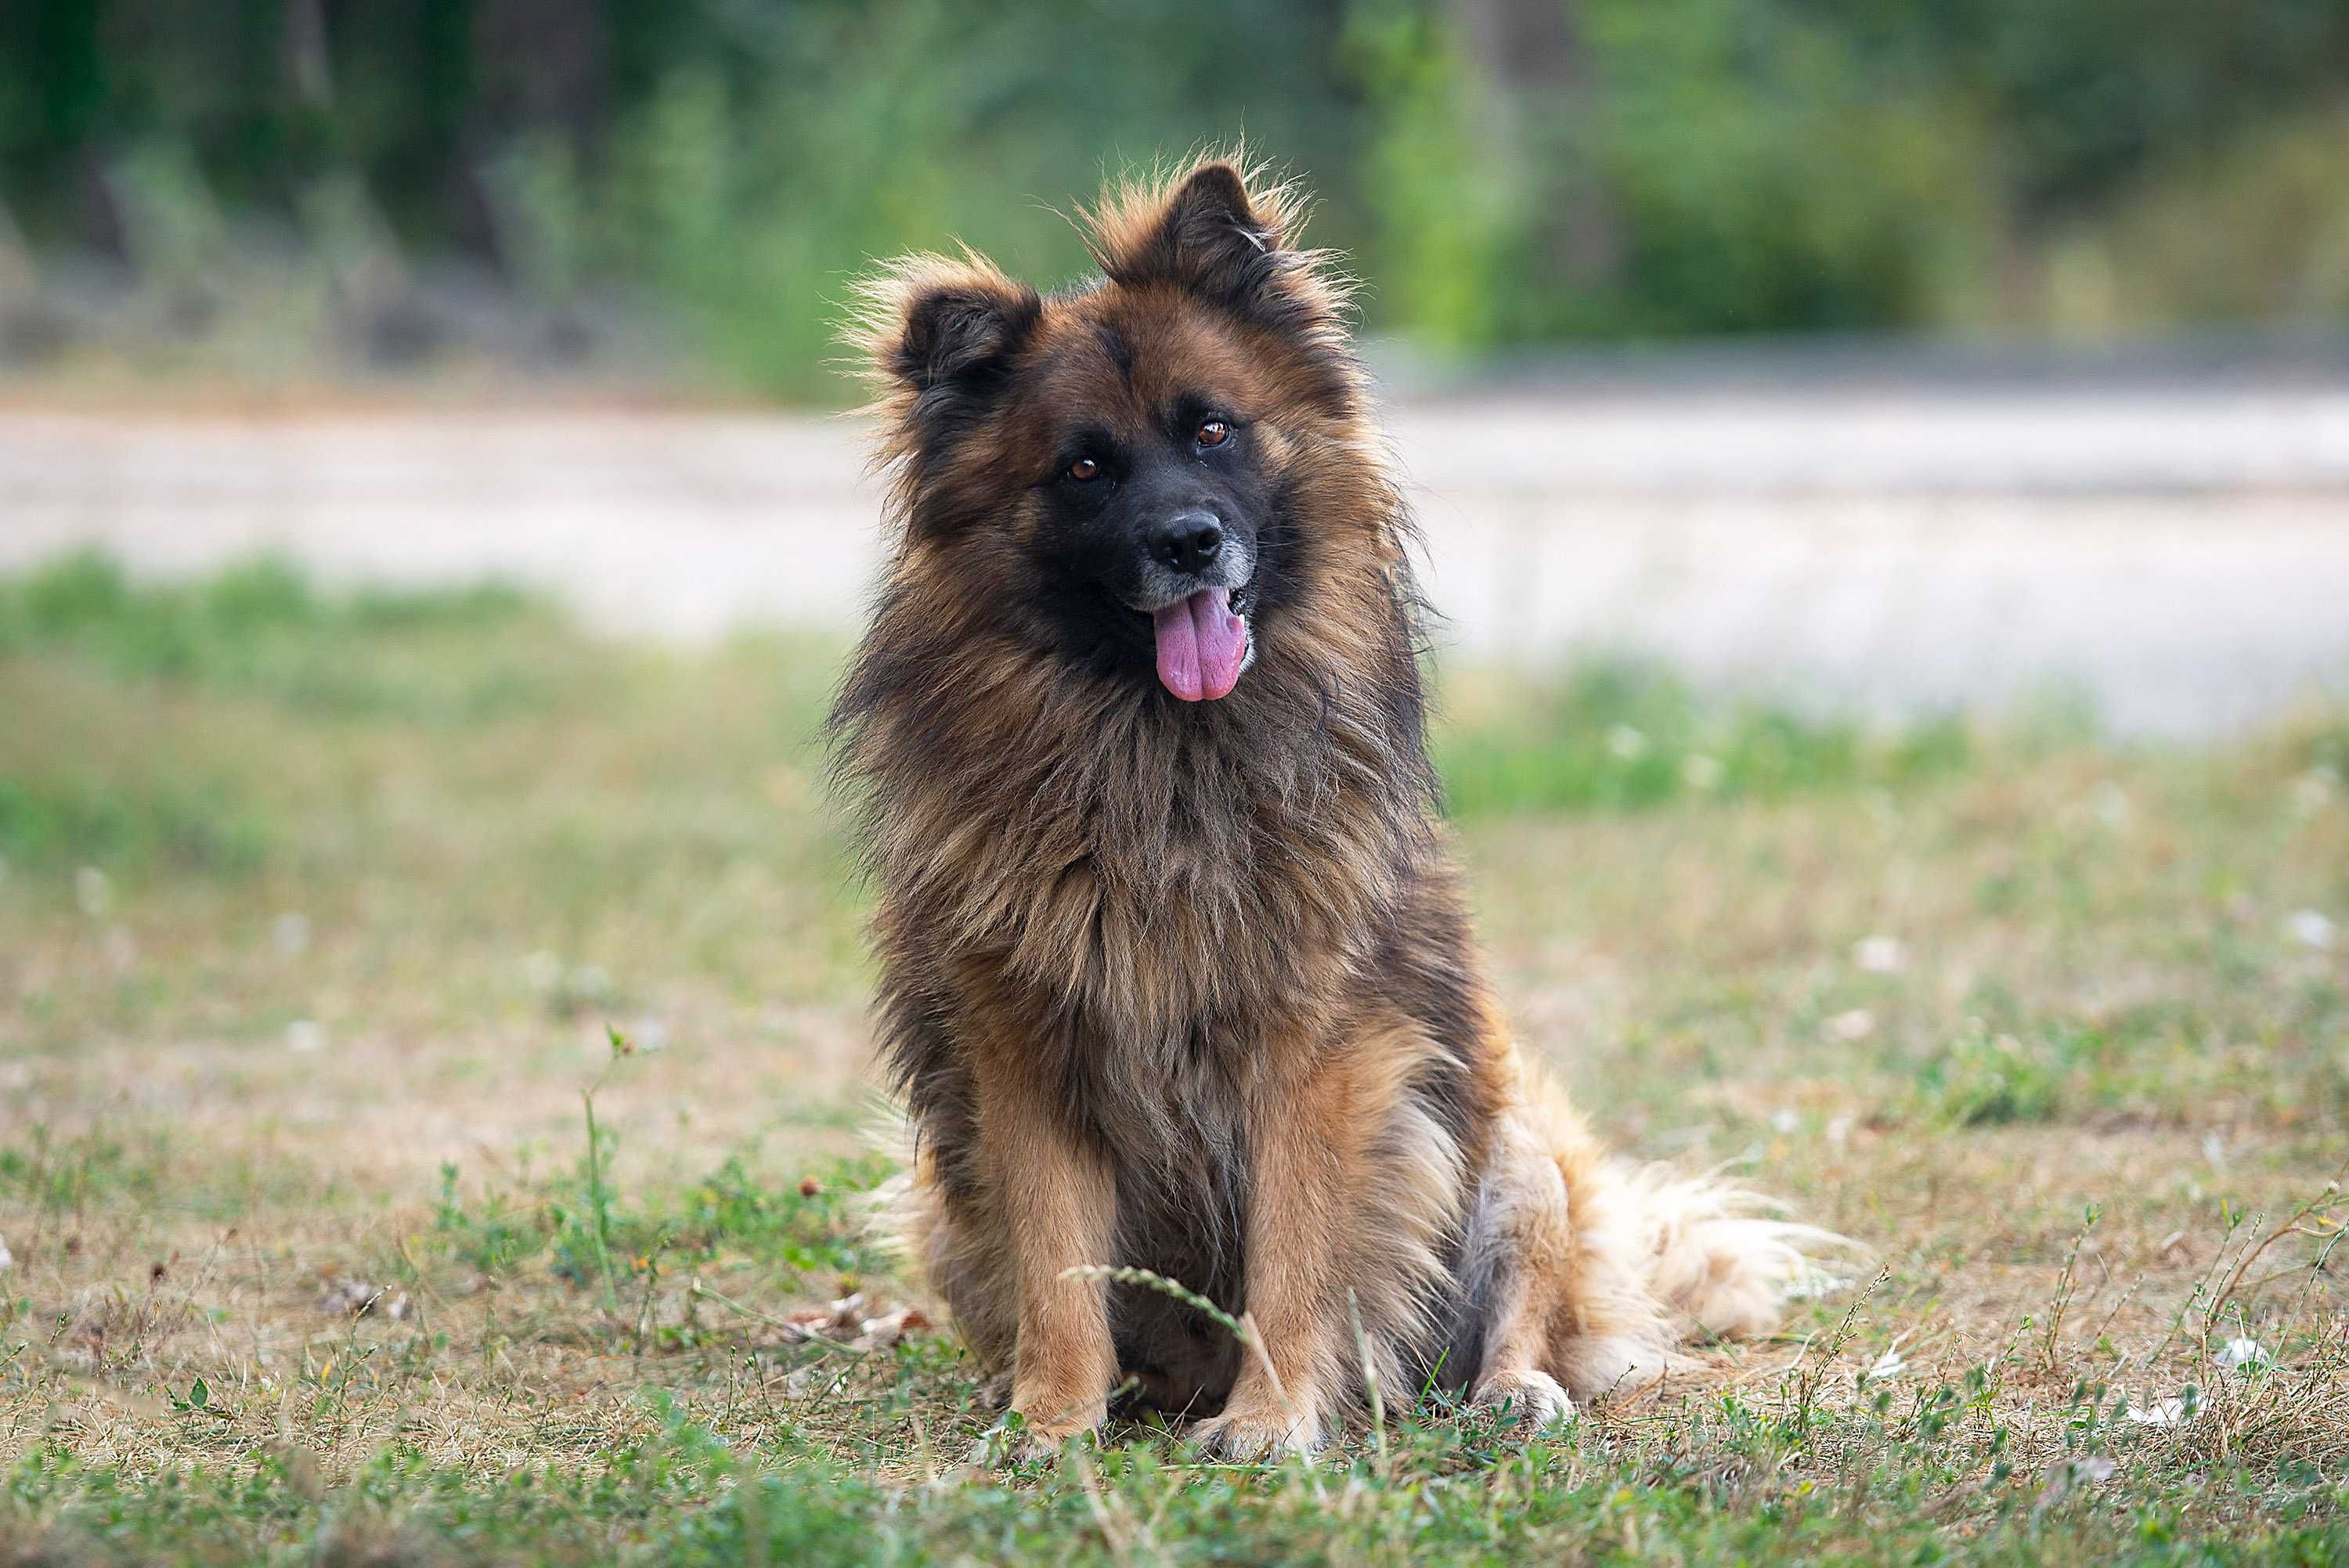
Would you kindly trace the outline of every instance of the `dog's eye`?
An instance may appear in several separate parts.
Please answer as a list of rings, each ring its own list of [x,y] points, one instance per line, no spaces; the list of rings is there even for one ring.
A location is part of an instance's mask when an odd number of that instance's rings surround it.
[[[1229,438],[1230,428],[1226,421],[1220,419],[1209,419],[1200,426],[1195,436],[1196,443],[1203,448],[1218,447]]]
[[[1080,459],[1069,466],[1065,471],[1068,478],[1080,482],[1089,481],[1099,476],[1100,465],[1095,459],[1087,457]]]

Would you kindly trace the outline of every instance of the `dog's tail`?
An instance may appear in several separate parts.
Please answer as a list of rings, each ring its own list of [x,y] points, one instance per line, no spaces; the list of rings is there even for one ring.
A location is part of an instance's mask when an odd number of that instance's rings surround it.
[[[1851,1244],[1830,1232],[1783,1219],[1775,1202],[1715,1175],[1685,1176],[1661,1166],[1610,1161],[1605,1167],[1633,1259],[1651,1294],[1681,1338],[1757,1338],[1777,1329],[1791,1290],[1811,1272],[1813,1253],[1847,1248]]]
[[[1818,1267],[1816,1258],[1853,1250],[1854,1243],[1827,1231],[1785,1219],[1780,1205],[1718,1174],[1688,1176],[1661,1165],[1644,1165],[1609,1154],[1577,1115],[1553,1101],[1545,1140],[1565,1182],[1580,1331],[1559,1346],[1562,1377],[1578,1398],[1651,1381],[1678,1363],[1676,1347],[1696,1341],[1763,1337],[1778,1328],[1787,1301]]]

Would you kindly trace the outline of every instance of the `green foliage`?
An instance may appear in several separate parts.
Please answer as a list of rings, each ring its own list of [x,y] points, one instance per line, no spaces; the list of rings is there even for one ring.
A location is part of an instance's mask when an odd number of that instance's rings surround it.
[[[1856,328],[1930,319],[1938,305],[1933,284],[1966,245],[1988,246],[1996,199],[1984,183],[1992,151],[1983,129],[1945,83],[1915,80],[1868,57],[1867,29],[1805,6],[1693,0],[1669,6],[1603,0],[1586,7],[1593,49],[1603,61],[1596,156],[1617,211],[1624,249],[1610,315],[1626,329],[1646,335]]]
[[[2313,111],[2258,123],[2216,145],[2150,171],[2087,217],[2054,220],[2023,304],[2037,320],[2074,336],[2140,333],[2178,318],[2231,324],[2294,323],[2322,326],[2349,319],[2349,172],[2339,151],[2349,133],[2349,114],[2330,105]]]
[[[313,261],[297,287],[320,322],[396,335],[415,275],[403,258],[487,253],[561,355],[579,346],[597,303],[617,288],[683,326],[703,371],[728,384],[831,401],[845,394],[825,365],[846,279],[883,253],[966,241],[1046,281],[1087,266],[1056,205],[1090,197],[1104,173],[1245,135],[1307,177],[1326,200],[1315,238],[1359,255],[1372,325],[1448,349],[1568,338],[2022,324],[2085,331],[2246,316],[2342,319],[2338,97],[2349,16],[2333,0],[2135,6],[2123,0],[1507,0],[1475,8],[1424,0],[1220,1],[1142,11],[1084,0],[748,5],[712,0],[457,0],[428,6],[324,7],[257,0],[222,26],[202,8],[46,0],[0,21],[0,234],[12,212],[41,253],[94,243],[92,188],[172,334],[202,335],[243,230],[262,220]]]
[[[1381,301],[1381,324],[1436,345],[1475,346],[1496,342],[1510,329],[1511,250],[1521,217],[1500,167],[1487,156],[1478,122],[1487,112],[1477,82],[1439,15],[1416,5],[1358,6],[1350,12],[1342,57],[1381,111],[1361,173],[1361,196],[1374,235],[1365,263]]]

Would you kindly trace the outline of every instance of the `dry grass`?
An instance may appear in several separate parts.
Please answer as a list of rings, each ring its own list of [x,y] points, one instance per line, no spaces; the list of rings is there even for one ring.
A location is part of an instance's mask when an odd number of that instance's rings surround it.
[[[867,1098],[856,898],[820,808],[809,741],[830,666],[822,650],[764,638],[692,656],[588,643],[528,605],[417,603],[368,617],[301,593],[268,615],[142,598],[45,620],[20,583],[0,606],[0,1562],[1401,1561],[1858,1559],[2349,1555],[2349,1339],[2340,1287],[2349,1113],[2349,721],[2321,712],[2244,745],[2194,754],[2121,751],[2076,736],[1979,732],[1930,769],[1793,766],[1771,788],[1522,811],[1489,787],[1461,838],[1518,1026],[1630,1148],[1692,1165],[1726,1163],[1873,1252],[1801,1305],[1779,1342],[1708,1354],[1703,1373],[1525,1449],[1485,1418],[1402,1398],[1322,1467],[1213,1467],[1145,1428],[1039,1470],[965,1470],[990,1415],[947,1336],[812,1342],[785,1315],[861,1288],[876,1317],[905,1289],[857,1234]],[[1463,705],[1478,757],[1574,745],[1561,726],[1625,722],[1485,688]],[[1510,712],[1548,716],[1513,744]]]

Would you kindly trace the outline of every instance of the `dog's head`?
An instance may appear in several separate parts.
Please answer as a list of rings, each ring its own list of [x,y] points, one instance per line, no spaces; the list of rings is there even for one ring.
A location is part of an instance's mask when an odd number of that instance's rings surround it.
[[[906,257],[865,284],[853,335],[874,383],[907,566],[951,587],[937,606],[1121,678],[1156,683],[1185,702],[1226,698],[1278,640],[1267,634],[1331,573],[1361,575],[1385,550],[1386,481],[1363,423],[1362,376],[1342,327],[1343,289],[1314,253],[1295,248],[1298,205],[1289,189],[1250,179],[1235,162],[1209,158],[1161,183],[1115,191],[1084,220],[1101,278],[1045,296],[976,255]]]

